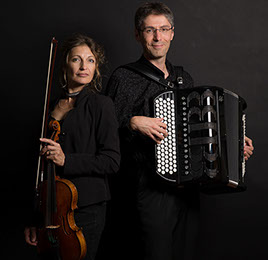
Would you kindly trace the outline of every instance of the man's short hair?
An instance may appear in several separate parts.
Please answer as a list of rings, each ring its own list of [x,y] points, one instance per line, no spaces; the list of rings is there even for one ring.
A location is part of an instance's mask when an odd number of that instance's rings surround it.
[[[142,27],[143,23],[147,16],[152,15],[164,15],[167,19],[171,25],[172,28],[174,25],[174,16],[170,8],[163,3],[159,2],[147,2],[143,4],[137,9],[135,16],[135,27],[138,31],[142,30]]]

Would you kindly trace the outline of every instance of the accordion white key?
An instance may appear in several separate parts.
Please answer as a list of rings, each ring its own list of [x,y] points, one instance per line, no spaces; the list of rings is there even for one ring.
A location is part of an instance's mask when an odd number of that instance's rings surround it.
[[[190,89],[177,90],[173,89],[164,91],[155,97],[153,101],[154,111],[154,117],[159,118],[164,118],[163,122],[167,125],[168,136],[159,144],[155,144],[155,166],[157,174],[162,178],[168,182],[173,183],[179,186],[190,183],[198,183],[204,192],[218,193],[225,192],[242,191],[246,189],[244,181],[245,169],[244,148],[245,126],[245,113],[246,103],[240,96],[228,90],[219,87],[203,86]]]

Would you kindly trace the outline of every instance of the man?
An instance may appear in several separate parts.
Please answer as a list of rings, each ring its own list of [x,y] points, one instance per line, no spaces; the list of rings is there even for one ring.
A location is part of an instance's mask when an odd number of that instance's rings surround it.
[[[114,101],[120,126],[121,150],[122,155],[121,174],[120,178],[124,181],[123,185],[127,187],[121,197],[129,195],[124,206],[131,202],[131,195],[134,196],[139,218],[144,252],[141,259],[152,260],[170,260],[193,259],[198,228],[199,208],[199,195],[197,187],[193,186],[183,189],[172,187],[158,180],[154,168],[154,145],[161,142],[168,134],[162,118],[152,118],[152,109],[150,104],[152,97],[164,90],[164,86],[134,70],[124,66],[115,70],[111,77],[107,87],[107,93]],[[174,18],[170,9],[164,3],[144,3],[137,11],[135,17],[135,32],[136,40],[143,46],[143,55],[134,65],[141,66],[155,76],[172,83],[178,88],[186,88],[193,87],[193,81],[190,75],[178,67],[172,65],[167,59],[167,55],[171,42],[174,37]],[[177,78],[183,78],[183,84],[179,84]],[[126,239],[130,240],[131,234]],[[247,154],[250,155],[251,149]]]

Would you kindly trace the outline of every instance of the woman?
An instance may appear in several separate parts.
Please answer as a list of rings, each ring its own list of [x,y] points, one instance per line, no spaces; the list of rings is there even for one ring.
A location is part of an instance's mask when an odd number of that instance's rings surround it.
[[[63,47],[62,78],[64,93],[52,110],[51,114],[51,118],[55,119],[61,123],[61,134],[58,142],[41,137],[40,141],[47,144],[42,150],[40,155],[45,155],[47,159],[52,161],[56,166],[57,175],[63,178],[68,179],[75,185],[78,191],[78,210],[75,211],[75,217],[76,225],[82,228],[87,245],[87,254],[86,259],[94,259],[96,254],[102,231],[104,227],[106,208],[106,201],[110,199],[110,194],[107,179],[107,174],[116,172],[119,168],[120,157],[119,146],[119,142],[117,129],[118,127],[113,104],[110,98],[98,94],[101,84],[101,78],[99,68],[104,60],[104,54],[102,48],[89,37],[82,35],[75,35],[64,42]],[[36,227],[26,227],[25,232],[25,236],[26,242],[32,245],[37,245]]]

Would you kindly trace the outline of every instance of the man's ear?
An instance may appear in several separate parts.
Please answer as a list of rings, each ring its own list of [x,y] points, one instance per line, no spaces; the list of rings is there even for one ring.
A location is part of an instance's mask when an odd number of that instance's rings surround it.
[[[175,28],[173,26],[171,37],[171,42],[174,38],[175,34]]]

